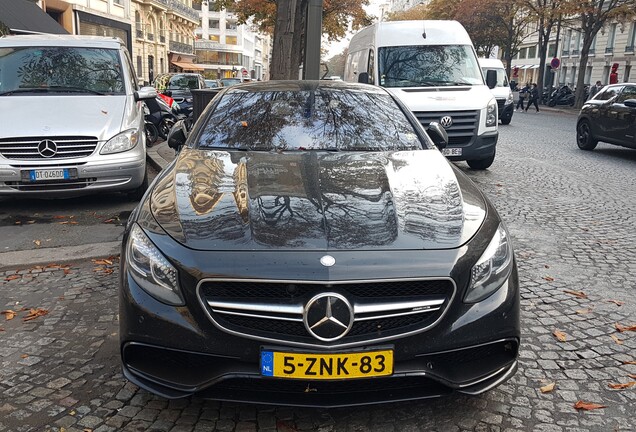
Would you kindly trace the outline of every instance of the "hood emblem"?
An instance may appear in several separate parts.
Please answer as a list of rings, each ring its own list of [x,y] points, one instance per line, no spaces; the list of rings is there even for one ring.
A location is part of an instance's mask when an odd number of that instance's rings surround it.
[[[39,142],[37,148],[40,155],[45,158],[51,158],[57,154],[58,148],[55,142],[51,140],[44,140]]]
[[[443,116],[440,120],[440,124],[446,129],[447,129],[452,126],[453,122],[453,120],[451,116]]]
[[[323,266],[328,267],[330,267],[334,265],[335,263],[335,258],[329,255],[324,255],[326,256],[321,257],[320,262]]]
[[[328,342],[337,340],[345,336],[350,330],[353,324],[354,318],[353,308],[350,303],[345,297],[337,293],[329,292],[318,294],[308,301],[304,308],[303,321],[308,332],[314,337],[319,340]]]

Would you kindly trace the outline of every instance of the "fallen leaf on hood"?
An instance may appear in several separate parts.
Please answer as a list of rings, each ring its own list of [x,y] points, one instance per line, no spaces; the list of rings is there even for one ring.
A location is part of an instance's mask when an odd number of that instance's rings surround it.
[[[636,385],[636,381],[631,381],[627,383],[609,383],[608,386],[609,387],[613,389],[623,389],[631,387],[635,385]]]
[[[567,334],[558,330],[554,330],[553,333],[553,334],[558,340],[562,342],[566,342],[567,338]]]
[[[551,282],[555,280],[553,277],[548,276],[544,276],[543,279],[549,282]]]
[[[5,279],[5,281],[10,281],[18,279],[20,279],[22,276],[18,274],[12,274],[14,275],[7,276]]]
[[[17,221],[13,224],[16,225],[20,225],[23,223],[21,221]]]
[[[36,221],[34,220],[30,220],[25,223],[27,224],[35,224]]]
[[[565,293],[573,295],[579,298],[587,299],[587,295],[583,292],[579,291],[568,290],[564,290]]]
[[[33,308],[31,309],[30,309],[28,314],[24,317],[23,316],[23,321],[25,322],[33,320],[41,316],[44,316],[48,314],[48,310],[41,308]]]
[[[52,217],[55,219],[65,219],[69,217],[70,216],[62,215],[56,215]]]
[[[610,335],[613,340],[618,344],[621,345],[623,344],[623,340],[622,340],[615,335]]]
[[[590,307],[586,309],[580,309],[575,312],[578,314],[587,314],[592,312],[594,308]]]
[[[623,301],[619,301],[611,299],[606,301],[608,301],[608,302],[616,304],[617,306],[621,306],[625,303]]]
[[[595,404],[597,403],[586,402],[579,400],[574,406],[575,409],[580,410],[591,410],[605,408],[607,407],[605,405]]]
[[[636,325],[626,326],[622,326],[621,324],[615,323],[615,327],[619,332],[632,331],[636,331]]]
[[[104,220],[103,223],[113,223],[114,221],[115,220],[111,218],[111,219]]]
[[[15,317],[17,313],[15,311],[11,310],[5,310],[1,312],[0,313],[5,315],[5,320],[11,320]]]
[[[36,246],[40,246],[41,245],[41,241],[39,240],[33,240],[33,242]]]
[[[553,382],[553,383],[548,384],[540,388],[540,391],[543,393],[548,393],[553,391],[555,387],[556,383]]]

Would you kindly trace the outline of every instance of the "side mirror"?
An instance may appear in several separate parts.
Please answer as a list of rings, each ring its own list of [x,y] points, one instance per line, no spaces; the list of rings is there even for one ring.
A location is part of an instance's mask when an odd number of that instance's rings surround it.
[[[363,83],[368,84],[369,82],[369,75],[367,72],[363,72],[358,74],[358,83]]]
[[[437,122],[431,122],[426,129],[427,133],[433,142],[440,150],[446,148],[448,144],[448,136],[446,130]]]
[[[135,102],[136,101],[152,99],[153,99],[157,97],[157,92],[155,88],[151,87],[143,87],[134,93]]]
[[[494,70],[488,70],[486,73],[486,82],[487,86],[491,89],[495,88],[497,84],[497,72]]]
[[[623,104],[626,106],[632,108],[636,108],[636,99],[628,99],[623,102]]]
[[[172,91],[170,90],[165,90],[164,89],[163,94],[170,97],[172,96]]]
[[[188,132],[185,125],[184,120],[179,120],[173,125],[168,134],[167,140],[168,146],[178,152],[185,143],[187,138]]]

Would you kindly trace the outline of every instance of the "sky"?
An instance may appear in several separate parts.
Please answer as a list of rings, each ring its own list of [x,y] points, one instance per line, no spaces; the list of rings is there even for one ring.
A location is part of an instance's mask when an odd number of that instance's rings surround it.
[[[351,38],[355,32],[350,30],[345,37],[341,40],[337,42],[328,43],[323,35],[323,41],[322,43],[325,48],[327,48],[328,52],[325,59],[329,59],[335,55],[340,54],[348,45]],[[364,8],[368,14],[377,17],[379,16],[379,5],[388,2],[385,0],[369,0],[369,5]]]

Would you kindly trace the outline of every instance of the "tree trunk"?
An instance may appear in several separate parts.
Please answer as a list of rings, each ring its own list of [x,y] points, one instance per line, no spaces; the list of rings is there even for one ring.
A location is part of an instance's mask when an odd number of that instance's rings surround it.
[[[536,82],[539,92],[539,97],[541,102],[544,103],[543,99],[544,81],[544,76],[547,52],[552,26],[551,20],[546,27],[543,23],[542,23],[539,29],[539,57],[540,61],[539,66],[539,71],[537,83]]]
[[[295,80],[299,79],[299,68],[303,62],[305,45],[305,35],[308,4],[308,0],[296,0],[296,15],[294,23],[294,38],[292,43],[291,60],[290,62],[289,79]],[[303,77],[304,75],[304,69],[303,71]]]
[[[277,3],[277,15],[274,33],[274,37],[271,62],[270,67],[270,79],[275,80],[279,80],[290,79],[290,72],[292,68],[292,54],[295,37],[294,36],[297,7],[298,0],[279,0]]]
[[[592,44],[592,42],[598,31],[597,29],[595,32],[593,27],[590,31],[586,31],[583,35],[583,44],[580,53],[580,59],[578,69],[578,75],[575,90],[575,106],[580,109],[585,102],[585,76],[587,64],[589,57],[589,50]]]

